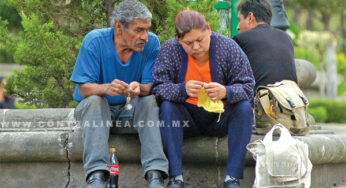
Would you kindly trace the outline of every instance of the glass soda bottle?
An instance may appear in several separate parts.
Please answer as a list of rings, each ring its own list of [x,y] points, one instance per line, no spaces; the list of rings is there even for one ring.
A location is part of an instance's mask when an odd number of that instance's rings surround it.
[[[110,175],[109,181],[107,185],[107,188],[118,188],[118,183],[119,167],[119,163],[117,158],[115,154],[116,150],[116,148],[111,148],[109,149],[110,153],[110,166],[109,164],[110,172],[111,172]]]

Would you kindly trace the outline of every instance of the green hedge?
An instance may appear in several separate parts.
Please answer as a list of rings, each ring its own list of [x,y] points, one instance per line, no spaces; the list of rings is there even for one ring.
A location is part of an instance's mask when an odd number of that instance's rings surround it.
[[[328,117],[327,116],[327,111],[324,107],[320,106],[320,107],[313,108],[309,108],[308,110],[309,114],[311,114],[314,118],[316,122],[321,123],[325,123]]]
[[[34,105],[30,105],[22,103],[15,103],[16,110],[17,109],[35,109],[38,108]]]
[[[297,59],[303,59],[308,61],[312,63],[318,71],[320,68],[320,64],[321,58],[320,54],[316,53],[317,52],[310,51],[304,48],[298,47],[294,47],[294,57]]]
[[[346,123],[346,102],[339,102],[334,100],[328,99],[313,99],[315,100],[310,100],[309,110],[308,110],[311,115],[315,118],[316,122],[320,122],[321,123],[325,122],[342,123]]]

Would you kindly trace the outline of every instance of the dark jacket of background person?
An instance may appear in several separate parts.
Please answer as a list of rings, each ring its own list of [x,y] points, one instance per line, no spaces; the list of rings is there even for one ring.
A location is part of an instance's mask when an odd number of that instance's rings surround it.
[[[5,95],[5,100],[1,101],[0,102],[0,109],[13,109],[15,108],[14,103],[15,102],[14,98],[13,98],[6,96]]]
[[[294,50],[292,42],[290,37],[284,32],[280,30],[271,27],[267,24],[259,24],[258,26],[252,29],[238,34],[233,38],[243,50],[247,56],[250,62],[252,68],[256,83],[255,88],[261,85],[273,84],[273,83],[284,80],[291,80],[297,82],[296,70],[294,60]]]

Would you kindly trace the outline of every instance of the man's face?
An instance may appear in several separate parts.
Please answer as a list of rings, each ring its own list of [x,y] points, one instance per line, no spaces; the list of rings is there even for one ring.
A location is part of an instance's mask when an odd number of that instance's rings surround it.
[[[148,36],[149,28],[151,27],[151,23],[150,21],[146,21],[142,19],[134,19],[133,23],[132,24],[128,24],[128,26],[126,30],[122,30],[122,35],[123,39],[128,47],[137,52],[139,52],[143,50],[146,42],[148,41]]]
[[[185,36],[181,38],[180,37],[179,42],[182,46],[187,54],[189,54],[196,58],[197,58],[204,55],[209,52],[210,41],[210,37],[212,33],[210,28],[208,25],[208,29],[203,30],[199,29],[193,29],[189,32],[184,35]]]
[[[241,32],[242,32],[252,29],[250,22],[250,15],[248,15],[245,19],[244,16],[240,13],[239,12],[237,18],[239,22],[239,23],[237,27],[237,30]]]

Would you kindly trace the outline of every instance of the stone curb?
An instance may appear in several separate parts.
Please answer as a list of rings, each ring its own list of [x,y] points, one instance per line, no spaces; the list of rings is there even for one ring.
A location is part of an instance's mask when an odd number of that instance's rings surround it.
[[[42,126],[38,128],[22,128],[11,129],[10,126],[5,128],[0,128],[0,162],[13,162],[68,161],[81,161],[83,150],[80,127],[77,126],[61,128],[59,124],[51,124],[54,126],[46,127]],[[227,138],[196,137],[184,140],[183,153],[184,163],[199,164],[203,163],[216,164],[222,164],[226,163],[227,157]],[[311,135],[295,137],[309,144],[310,159],[313,164],[342,163],[346,163],[346,135]],[[27,121],[34,120],[33,122],[42,122],[46,126],[49,126],[43,122],[55,121],[74,121],[73,114],[73,109],[39,109],[35,110],[9,110],[5,111],[0,109],[0,121],[3,122],[7,121],[12,122],[23,120]],[[111,135],[109,145],[117,148],[119,160],[125,162],[140,162],[140,143],[137,135],[133,134],[122,134],[120,135]],[[254,161],[248,152],[247,159],[247,165],[253,165]],[[251,141],[264,138],[260,135],[252,135]]]

